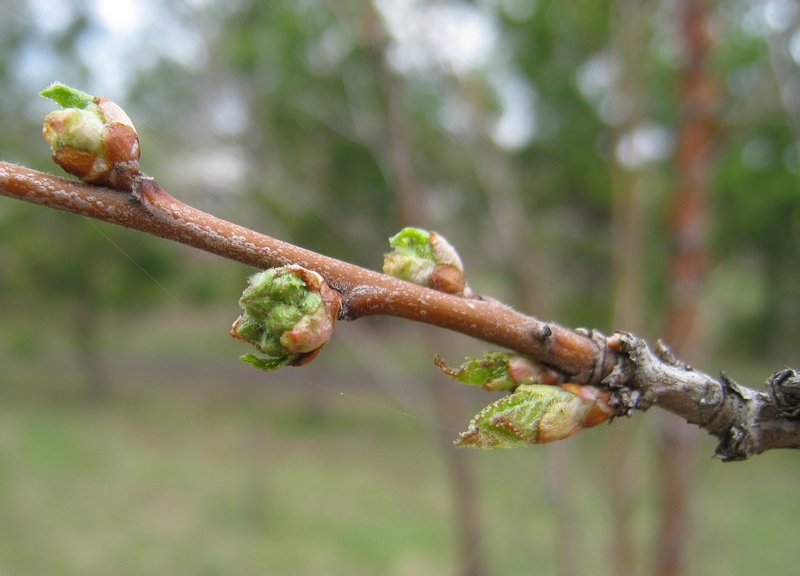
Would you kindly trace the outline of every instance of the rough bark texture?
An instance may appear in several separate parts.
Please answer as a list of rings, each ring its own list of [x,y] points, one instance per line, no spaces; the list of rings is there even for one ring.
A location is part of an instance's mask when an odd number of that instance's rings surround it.
[[[609,338],[609,345],[623,353],[624,359],[605,382],[616,392],[618,414],[628,414],[635,410],[646,410],[654,404],[685,419],[720,439],[714,455],[725,461],[743,460],[770,449],[800,447],[800,394],[800,373],[790,368],[773,373],[766,382],[767,391],[761,392],[739,385],[723,373],[716,379],[677,360],[666,347],[658,342],[655,353],[650,350],[644,341],[629,334],[618,334]]]

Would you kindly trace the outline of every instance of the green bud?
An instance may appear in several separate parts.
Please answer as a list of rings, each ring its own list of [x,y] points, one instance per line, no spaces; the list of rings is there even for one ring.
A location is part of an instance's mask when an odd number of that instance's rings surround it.
[[[264,370],[273,370],[284,365],[301,365],[310,361],[331,337],[341,302],[335,292],[326,285],[320,275],[299,266],[292,265],[262,271],[252,276],[240,300],[241,314],[234,324],[231,333],[234,338],[250,343],[260,352],[271,358],[265,359],[248,354],[241,358],[245,361]]]
[[[462,263],[455,249],[439,234],[416,228],[405,228],[389,240],[392,251],[384,256],[383,271],[387,274],[413,283],[449,293],[467,296],[472,295],[465,283]]]
[[[65,108],[46,115],[42,133],[53,151],[53,160],[66,171],[88,183],[129,189],[131,177],[139,173],[139,143],[136,131],[129,117],[121,108],[106,98],[95,97],[64,85],[56,83],[41,92],[42,96],[50,98]]]
[[[455,442],[455,446],[467,446],[485,449],[517,447],[528,444],[541,444],[567,438],[581,429],[597,425],[613,416],[613,410],[608,405],[608,395],[597,389],[570,384],[559,386],[533,384],[519,386],[515,392],[489,405],[473,418],[467,431],[461,433]]]
[[[487,352],[482,358],[469,358],[457,369],[448,368],[438,355],[434,359],[437,366],[448,375],[457,381],[465,384],[482,386],[485,390],[492,391],[515,390],[520,384],[532,384],[536,383],[554,385],[564,381],[559,373],[525,356],[509,352]]]
[[[417,228],[406,228],[388,240],[392,251],[384,257],[383,271],[388,275],[417,284],[427,286],[432,272],[436,265],[432,249],[430,245],[430,237],[428,232]]]

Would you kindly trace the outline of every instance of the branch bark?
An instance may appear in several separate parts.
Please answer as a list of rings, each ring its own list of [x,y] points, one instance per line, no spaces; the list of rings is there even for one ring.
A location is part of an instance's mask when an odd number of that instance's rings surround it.
[[[800,447],[800,372],[788,368],[775,372],[766,381],[767,391],[761,392],[740,385],[723,373],[716,379],[677,360],[659,340],[653,353],[644,341],[630,334],[618,333],[608,339],[608,346],[621,353],[623,360],[603,382],[616,392],[617,414],[628,414],[635,410],[645,410],[655,405],[680,416],[690,423],[697,425],[720,440],[714,455],[725,461],[740,461],[770,449]]]
[[[152,177],[137,177],[130,192],[112,190],[65,179],[0,161],[0,195],[105,221],[165,238],[262,269],[294,263],[319,273],[342,299],[340,319],[350,320],[373,315],[387,315],[425,323],[455,331],[525,354],[562,373],[566,381],[609,389],[619,417],[657,405],[701,427],[721,439],[715,454],[726,461],[742,460],[770,449],[800,447],[800,372],[783,369],[769,377],[766,393],[742,387],[723,375],[719,380],[680,363],[660,343],[653,354],[643,340],[622,332],[607,338],[598,332],[582,329],[572,330],[522,314],[494,300],[463,298],[418,286],[289,244],[192,208],[167,194]]]
[[[592,354],[597,352],[597,344],[560,327],[548,328],[546,323],[524,315],[494,300],[469,300],[423,287],[307,250],[229,222],[191,207],[170,196],[151,178],[139,178],[131,193],[94,186],[54,176],[5,162],[0,162],[0,194],[25,201],[108,222],[174,241],[261,269],[292,264],[316,271],[343,297],[340,319],[350,320],[373,315],[388,315],[426,323],[452,330],[547,360],[566,374],[585,380],[594,370]]]

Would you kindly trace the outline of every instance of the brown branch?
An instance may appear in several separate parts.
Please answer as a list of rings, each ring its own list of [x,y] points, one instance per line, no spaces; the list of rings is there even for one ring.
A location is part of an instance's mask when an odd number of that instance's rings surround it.
[[[767,382],[768,393],[741,387],[725,376],[718,380],[677,362],[663,345],[651,353],[645,342],[625,333],[606,338],[598,333],[580,329],[574,331],[520,313],[491,299],[468,299],[428,289],[303,249],[204,213],[171,197],[150,177],[137,177],[132,192],[121,192],[61,178],[0,161],[0,195],[109,222],[172,240],[262,269],[294,263],[319,273],[340,295],[342,303],[340,319],[350,320],[371,315],[387,315],[423,322],[462,333],[525,354],[561,371],[573,383],[609,388],[619,416],[656,405],[700,426],[720,439],[716,454],[724,460],[741,460],[773,448],[800,448],[800,374],[789,369],[774,373]]]
[[[296,264],[319,273],[342,297],[340,319],[350,320],[373,315],[388,315],[426,323],[458,332],[535,357],[557,368],[578,383],[587,383],[603,369],[595,363],[602,357],[600,345],[590,338],[522,314],[494,300],[467,299],[429,289],[307,250],[226,221],[191,207],[170,196],[152,178],[140,177],[132,193],[122,192],[57,177],[5,162],[0,162],[0,194],[33,203],[101,220],[181,243],[262,269],[290,264]]]

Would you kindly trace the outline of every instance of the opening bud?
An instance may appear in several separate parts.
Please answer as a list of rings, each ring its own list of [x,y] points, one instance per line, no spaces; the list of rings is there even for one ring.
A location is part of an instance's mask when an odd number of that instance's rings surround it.
[[[266,354],[269,358],[262,358],[249,354],[242,356],[242,360],[264,370],[273,370],[286,365],[298,366],[310,362],[331,337],[340,307],[340,300],[337,293],[328,287],[319,274],[294,265],[264,270],[252,276],[239,301],[242,312],[233,325],[231,334],[234,338],[250,343],[261,353]]]
[[[535,383],[553,385],[563,382],[563,378],[558,372],[539,363],[528,357],[509,352],[488,352],[481,358],[469,358],[457,369],[449,368],[437,355],[433,360],[440,369],[455,380],[465,384],[482,386],[487,391],[512,391],[522,384],[531,384]]]
[[[139,142],[137,133],[129,117],[119,106],[105,98],[95,97],[57,82],[41,92],[42,96],[52,99],[64,108],[46,115],[42,133],[53,151],[53,160],[66,171],[88,183],[127,190],[131,187],[133,177],[139,174]]]
[[[515,392],[489,405],[473,418],[467,431],[461,433],[455,442],[456,446],[467,446],[485,449],[498,448],[511,448],[529,444],[541,444],[567,438],[582,429],[594,426],[610,418],[614,412],[608,405],[608,394],[598,389],[571,384],[556,386],[533,384],[524,384],[517,387]]]
[[[444,237],[433,231],[429,232],[418,228],[405,228],[389,240],[392,251],[384,256],[383,272],[397,278],[444,292],[470,297],[472,293],[466,283],[461,260],[454,248]]]

